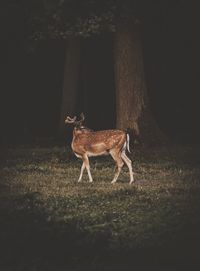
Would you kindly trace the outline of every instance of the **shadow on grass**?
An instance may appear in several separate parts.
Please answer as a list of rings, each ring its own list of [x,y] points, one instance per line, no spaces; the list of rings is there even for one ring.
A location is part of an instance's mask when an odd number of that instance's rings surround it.
[[[166,241],[167,236],[159,238],[165,238],[164,246],[158,246],[138,247],[131,243],[121,247],[112,245],[112,233],[111,229],[97,230],[92,233],[86,229],[78,218],[76,218],[66,221],[57,219],[51,219],[40,200],[39,193],[30,193],[13,198],[10,207],[0,209],[1,213],[0,220],[0,247],[1,251],[0,264],[0,271],[13,270],[17,271],[28,270],[46,271],[79,270],[147,270],[194,270],[200,264],[199,255],[199,237],[193,236],[191,232],[192,228],[188,227],[183,228],[173,240]],[[158,243],[163,244],[161,239]]]

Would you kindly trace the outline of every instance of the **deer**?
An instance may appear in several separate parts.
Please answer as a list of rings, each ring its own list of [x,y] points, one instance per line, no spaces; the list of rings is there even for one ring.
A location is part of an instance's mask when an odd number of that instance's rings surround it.
[[[94,182],[91,174],[90,169],[89,157],[96,156],[108,155],[110,154],[116,164],[117,168],[113,179],[111,183],[115,184],[119,176],[124,163],[126,164],[129,170],[130,178],[130,183],[131,185],[134,181],[132,166],[132,162],[126,154],[126,149],[130,153],[129,143],[130,139],[129,135],[126,131],[114,129],[110,130],[106,130],[94,131],[82,125],[85,119],[85,117],[82,112],[78,121],[76,116],[73,117],[67,116],[65,120],[65,124],[71,124],[74,126],[73,131],[73,136],[72,140],[71,147],[76,157],[82,159],[82,164],[79,178],[77,182],[81,182],[84,171],[86,167],[89,179],[89,182]]]

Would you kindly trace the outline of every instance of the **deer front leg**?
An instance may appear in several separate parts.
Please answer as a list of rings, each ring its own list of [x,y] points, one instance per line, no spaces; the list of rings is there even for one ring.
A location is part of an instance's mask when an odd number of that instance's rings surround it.
[[[93,182],[92,175],[91,177],[90,166],[88,156],[85,154],[83,157],[83,163],[84,163],[87,170],[88,175],[89,179],[89,182]]]
[[[85,163],[83,162],[82,164],[81,171],[78,181],[79,182],[81,182],[83,174],[85,167]]]

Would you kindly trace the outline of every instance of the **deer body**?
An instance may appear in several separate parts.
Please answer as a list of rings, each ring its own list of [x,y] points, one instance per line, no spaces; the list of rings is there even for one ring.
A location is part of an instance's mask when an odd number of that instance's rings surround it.
[[[95,131],[85,128],[81,126],[83,120],[76,122],[76,118],[67,117],[65,121],[67,123],[74,123],[75,125],[73,133],[73,138],[71,146],[74,153],[77,157],[82,159],[83,163],[81,169],[80,178],[79,176],[78,182],[82,181],[82,177],[85,167],[87,170],[90,182],[93,181],[90,170],[89,159],[88,157],[94,156],[109,155],[109,153],[117,164],[117,170],[113,179],[112,183],[116,182],[119,175],[125,162],[128,167],[130,175],[130,183],[134,182],[131,160],[127,156],[125,152],[127,148],[129,151],[129,135],[125,131],[119,130],[113,130]],[[80,125],[76,125],[77,123]]]
[[[121,141],[125,141],[124,140],[126,136],[124,132],[119,130],[108,130],[104,131],[88,132],[82,132],[74,127],[72,145],[71,145],[75,154],[82,155],[86,154],[90,157],[91,156],[97,156],[109,154],[109,151],[114,148],[120,148],[121,146]]]

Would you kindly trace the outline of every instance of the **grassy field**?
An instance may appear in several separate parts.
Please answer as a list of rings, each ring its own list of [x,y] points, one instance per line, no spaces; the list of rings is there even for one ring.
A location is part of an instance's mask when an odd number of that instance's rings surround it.
[[[128,169],[124,166],[118,181],[114,186],[110,183],[113,177],[115,167],[113,161],[110,157],[103,157],[91,159],[91,170],[95,183],[89,183],[87,174],[85,173],[82,183],[77,183],[81,165],[81,161],[76,159],[68,148],[54,147],[50,148],[26,147],[9,148],[1,152],[0,183],[0,271],[24,271],[107,270],[199,270],[200,264],[200,150],[196,147],[171,146],[151,149],[135,148],[130,156],[133,162],[136,182],[132,185],[128,185],[129,179]]]

